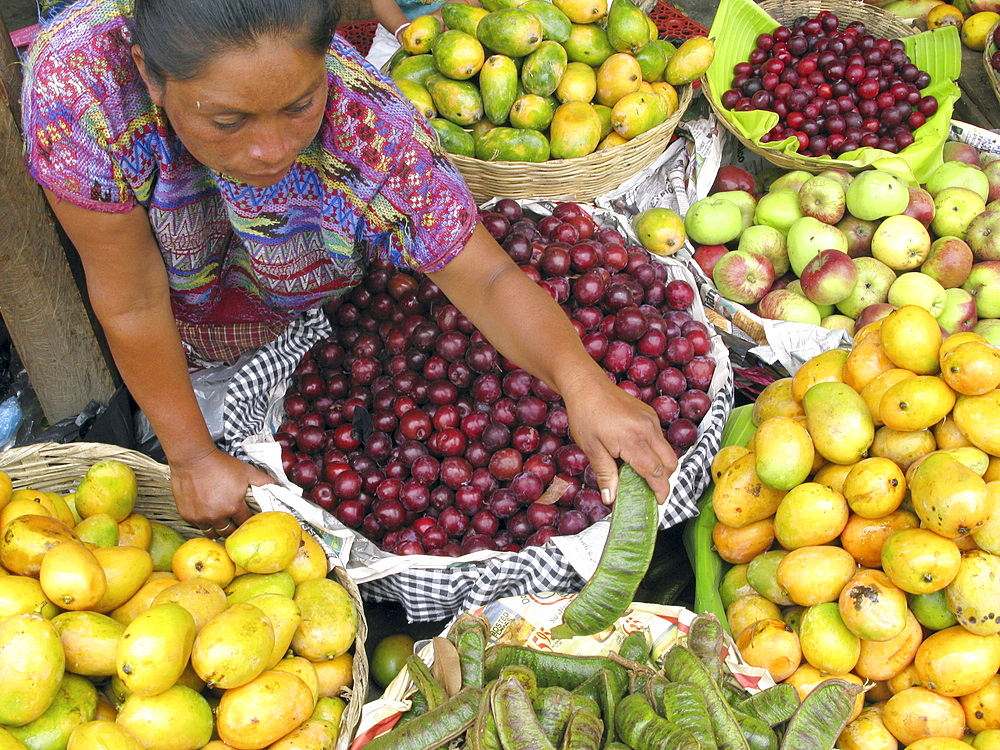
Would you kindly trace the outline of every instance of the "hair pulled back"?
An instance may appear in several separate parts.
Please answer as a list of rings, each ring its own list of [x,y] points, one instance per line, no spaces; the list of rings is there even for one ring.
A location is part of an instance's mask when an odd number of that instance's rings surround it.
[[[340,16],[336,0],[135,0],[132,27],[133,42],[142,49],[147,72],[152,82],[161,85],[168,79],[184,81],[195,78],[214,56],[234,49],[252,47],[262,36],[300,35],[308,48],[320,55],[325,54]]]

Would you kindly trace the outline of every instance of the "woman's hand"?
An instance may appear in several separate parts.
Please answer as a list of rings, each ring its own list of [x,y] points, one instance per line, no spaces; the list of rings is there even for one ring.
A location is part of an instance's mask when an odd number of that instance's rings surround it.
[[[573,441],[586,453],[596,474],[604,503],[611,504],[616,496],[618,477],[617,459],[627,462],[648,482],[659,503],[663,503],[670,493],[670,478],[677,466],[677,457],[663,436],[659,421],[653,409],[616,386],[601,372],[596,379],[584,376],[585,381],[565,390],[564,397]]]
[[[171,486],[179,513],[185,520],[206,532],[208,536],[227,537],[252,515],[244,499],[248,487],[273,483],[273,479],[263,472],[220,450],[216,449],[200,458],[181,464],[171,462]]]

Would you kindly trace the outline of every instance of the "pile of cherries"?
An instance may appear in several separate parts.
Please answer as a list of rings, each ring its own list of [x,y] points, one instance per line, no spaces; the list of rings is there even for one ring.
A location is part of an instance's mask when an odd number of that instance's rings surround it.
[[[747,62],[736,63],[731,87],[720,98],[723,108],[739,111],[759,110],[776,112],[779,122],[759,139],[764,143],[778,142],[794,136],[798,141],[800,154],[810,156],[837,155],[865,147],[873,147],[896,153],[914,142],[913,132],[938,111],[937,99],[920,93],[930,84],[930,76],[911,62],[901,41],[877,38],[868,32],[862,22],[853,22],[840,30],[837,15],[823,10],[815,18],[801,17],[792,24],[759,35]]]
[[[325,307],[336,333],[315,346],[298,366],[284,403],[287,418],[276,433],[285,472],[313,501],[390,553],[458,556],[483,549],[516,551],[527,545],[543,545],[554,535],[576,534],[608,514],[586,455],[572,441],[565,406],[555,391],[501,355],[429,278],[377,260],[361,284]],[[689,315],[696,293],[684,280],[667,281],[666,267],[613,230],[602,229],[581,205],[557,204],[553,215],[534,221],[512,200],[500,200],[491,211],[480,211],[482,222],[515,262],[562,306],[585,347],[614,383],[652,406],[678,455],[696,441],[698,424],[712,405],[707,392],[715,369],[707,327]]]

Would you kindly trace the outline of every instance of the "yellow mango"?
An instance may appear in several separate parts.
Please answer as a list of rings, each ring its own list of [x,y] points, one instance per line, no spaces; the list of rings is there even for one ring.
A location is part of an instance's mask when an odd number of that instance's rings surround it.
[[[883,425],[877,430],[870,449],[870,455],[888,458],[896,463],[904,472],[919,458],[934,451],[936,447],[934,436],[929,430],[905,431],[895,430]]]
[[[295,558],[303,531],[297,520],[288,513],[272,511],[256,514],[246,521],[225,540],[225,548],[233,562],[251,573],[264,574],[276,573],[288,567]]]
[[[848,629],[843,620],[837,602],[826,602],[806,608],[802,615],[799,634],[804,660],[820,671],[832,673],[846,673],[854,669],[860,655],[860,639]]]
[[[932,375],[939,372],[939,351],[942,341],[941,329],[936,319],[925,308],[915,305],[904,305],[886,316],[880,329],[880,340],[885,351],[896,367],[909,370],[919,375]]]
[[[860,638],[873,641],[886,641],[897,636],[906,627],[907,602],[905,593],[891,582],[888,576],[880,570],[860,569],[841,592],[838,601],[841,616],[847,628]]]
[[[975,532],[989,517],[986,483],[975,472],[945,453],[929,455],[914,472],[909,487],[914,510],[927,528],[949,539],[955,539]]]
[[[959,624],[931,634],[921,643],[915,655],[914,664],[921,683],[938,694],[953,697],[960,697],[985,687],[1000,668],[1000,634],[979,635],[971,632]]]
[[[843,381],[858,393],[876,377],[896,367],[885,351],[878,336],[869,336],[855,343],[845,362]]]
[[[1000,388],[981,395],[973,396],[962,395],[957,398],[952,415],[956,424],[975,446],[994,456],[1000,456],[1000,430],[996,429],[1000,421]]]
[[[75,525],[74,531],[81,540],[99,547],[105,547],[116,546],[119,541],[121,530],[118,524],[110,514],[104,513],[99,513],[87,517]]]
[[[642,73],[640,64],[633,56],[627,53],[615,53],[608,57],[599,67],[596,76],[596,92],[595,101],[599,104],[612,107],[625,95],[637,91],[642,81]]]
[[[1000,481],[991,481],[986,484],[987,494],[986,502],[988,518],[972,535],[978,547],[992,554],[1000,554]],[[2,579],[0,579],[0,589],[2,589]]]
[[[946,598],[950,609],[954,612],[959,624],[971,632],[981,635],[990,635],[1000,632],[1000,616],[996,604],[1000,599],[1000,557],[981,550],[970,550],[963,553],[958,573],[945,590]]]
[[[66,671],[88,677],[102,678],[116,674],[116,658],[119,644],[125,629],[124,625],[103,614],[88,611],[78,612],[70,611],[53,617],[52,622],[60,639],[65,657]]]
[[[291,641],[302,618],[298,605],[290,598],[280,594],[264,594],[251,598],[248,602],[262,611],[267,617],[272,627],[274,635],[274,646],[271,654],[266,663],[265,669],[271,669],[284,658],[290,647]]]
[[[175,585],[178,581],[172,578],[158,578],[148,581],[130,598],[123,604],[109,613],[111,618],[124,625],[130,624],[138,614],[148,609],[157,595],[162,591]]]
[[[143,750],[143,747],[136,738],[117,725],[114,721],[100,720],[95,720],[78,725],[70,736],[66,750]]]
[[[293,655],[280,659],[271,671],[286,672],[296,675],[308,686],[313,697],[314,704],[319,698],[319,679],[316,670],[311,662],[301,657]]]
[[[336,581],[326,578],[306,581],[296,587],[294,600],[300,609],[302,617],[292,641],[292,647],[296,654],[313,661],[319,661],[332,659],[346,652],[354,642],[358,627],[358,613],[354,602],[346,590]]]
[[[12,520],[4,527],[0,541],[0,565],[12,573],[37,577],[40,571],[42,559],[49,550],[61,542],[77,539],[71,529],[55,518],[37,515],[22,515]]]
[[[904,500],[907,485],[903,472],[895,463],[885,457],[872,457],[861,460],[853,465],[844,482],[842,491],[853,513],[868,518],[878,518],[896,510]]]
[[[234,605],[208,622],[196,635],[191,655],[191,663],[200,678],[210,686],[228,689],[248,683],[262,673],[274,649],[274,630],[270,621],[263,611],[248,602]]]
[[[775,513],[774,526],[776,539],[785,549],[792,550],[801,547],[827,544],[837,538],[846,526],[850,512],[846,500],[843,495],[815,482],[806,482],[789,491],[781,501]]]
[[[123,546],[134,546],[148,551],[152,538],[152,528],[150,520],[140,513],[132,513],[119,523],[119,544]]]
[[[257,750],[265,747],[286,735],[311,715],[314,707],[313,698],[308,686],[296,675],[286,672],[266,671],[247,684],[226,691],[222,696],[218,707],[216,725],[220,739],[240,750]]]
[[[143,747],[161,750],[197,750],[207,744],[212,736],[213,717],[211,708],[207,700],[192,689],[179,685],[175,685],[163,692],[153,696],[128,695],[115,721],[119,726],[138,739]]]
[[[106,591],[107,583],[104,571],[94,554],[78,541],[68,540],[55,545],[45,555],[40,565],[39,581],[46,596],[60,607],[69,610],[89,610],[100,602]]]
[[[119,523],[132,513],[137,496],[138,484],[133,470],[124,462],[113,459],[106,459],[93,464],[77,487],[75,493],[76,509],[82,518],[101,513],[108,513]]]
[[[177,579],[181,581],[196,577],[212,581],[222,587],[227,586],[235,576],[235,565],[224,546],[220,542],[202,537],[196,537],[186,541],[177,548],[172,557],[171,568]]]
[[[150,606],[154,607],[164,603],[174,603],[180,605],[192,616],[196,632],[200,631],[209,621],[226,609],[227,605],[224,590],[216,583],[207,579],[197,578],[189,578],[162,590],[154,598]]]
[[[882,641],[876,641],[861,639],[859,657],[858,661],[853,670],[855,674],[868,680],[887,681],[899,674],[905,667],[911,663],[923,638],[923,633],[920,623],[909,609],[905,614],[905,626],[895,637]]]
[[[881,555],[882,568],[896,586],[910,594],[929,594],[944,588],[957,574],[961,560],[961,553],[955,542],[925,528],[901,529],[888,537],[883,545]]]
[[[326,577],[329,571],[329,562],[322,547],[312,534],[303,532],[301,540],[294,560],[285,570],[292,578],[297,585],[305,580]]]
[[[100,602],[92,608],[97,612],[108,613],[124,604],[141,588],[152,571],[152,559],[147,551],[134,547],[115,547],[96,548],[92,552],[104,570],[107,583],[106,591]]]
[[[13,575],[0,576],[0,620],[12,615],[30,613],[38,614],[49,620],[60,611],[46,596],[38,580],[29,576]]]
[[[803,416],[804,412],[801,406],[801,399],[794,399],[792,391],[793,379],[789,377],[777,379],[766,386],[759,395],[752,406],[752,421],[755,426],[759,426],[764,420],[774,416],[783,416],[788,417]]]
[[[36,719],[44,713],[53,700],[62,682],[65,670],[65,659],[58,634],[50,621],[36,614],[17,614],[0,621],[0,662],[3,666],[3,674],[0,680],[0,725],[20,726]]]
[[[275,592],[292,598],[296,585],[289,572],[284,570],[270,574],[238,573],[230,584],[223,588],[227,598],[227,606],[231,607],[236,604],[245,602],[257,595]]]
[[[175,684],[183,671],[191,654],[195,633],[195,623],[189,612],[178,604],[166,603],[155,605],[136,617],[126,628],[122,636],[117,653],[116,662],[118,676],[132,694],[146,696],[159,694]]]
[[[826,460],[842,464],[852,464],[861,459],[872,444],[875,431],[872,417],[860,395],[845,383],[823,382],[812,386],[806,393],[803,400],[808,429],[817,450]]]
[[[946,416],[952,409],[956,402],[956,394],[939,376],[917,376],[903,380],[890,388],[883,394],[879,408],[881,416],[886,426],[899,431],[915,431],[930,428]]]
[[[834,349],[820,354],[812,358],[796,371],[792,378],[791,392],[795,401],[802,403],[806,392],[814,385],[824,382],[844,382],[844,370],[849,352],[841,349]]]
[[[787,491],[800,484],[810,475],[815,455],[812,438],[805,428],[792,419],[778,416],[764,421],[757,428],[754,439],[755,469],[758,476],[766,484],[774,490]]]
[[[756,455],[750,452],[734,462],[722,475],[717,482],[713,495],[713,508],[719,521],[730,526],[741,527],[773,515],[785,493],[771,488],[764,484],[756,472]]]
[[[912,371],[898,368],[894,368],[878,374],[861,389],[860,394],[871,414],[876,428],[884,424],[880,412],[881,400],[885,392],[891,387],[905,379],[916,376]]]

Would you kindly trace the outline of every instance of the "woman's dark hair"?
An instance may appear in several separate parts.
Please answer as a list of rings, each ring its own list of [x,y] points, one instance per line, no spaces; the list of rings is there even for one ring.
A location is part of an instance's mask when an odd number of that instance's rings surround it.
[[[161,85],[167,80],[189,80],[198,76],[207,62],[216,55],[237,48],[253,46],[261,36],[288,34],[302,34],[308,47],[319,55],[326,54],[340,15],[336,0],[134,0],[134,11],[131,26],[133,40],[142,50],[147,72],[152,82]]]

